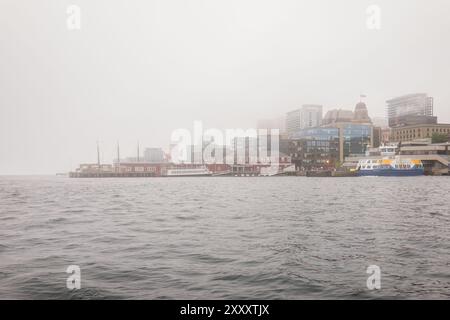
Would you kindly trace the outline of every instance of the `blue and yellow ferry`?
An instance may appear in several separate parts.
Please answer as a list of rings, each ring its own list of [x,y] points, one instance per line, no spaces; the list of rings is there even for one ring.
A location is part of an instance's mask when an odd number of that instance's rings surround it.
[[[392,159],[364,159],[359,161],[356,170],[358,176],[419,176],[424,175],[424,167],[421,161],[422,160],[408,159],[397,156]]]

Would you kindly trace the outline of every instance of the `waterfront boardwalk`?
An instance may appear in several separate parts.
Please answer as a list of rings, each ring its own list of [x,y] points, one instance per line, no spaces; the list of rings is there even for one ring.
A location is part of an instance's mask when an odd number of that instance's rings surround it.
[[[70,178],[121,178],[152,177],[157,177],[156,173],[150,172],[120,172],[122,173],[116,172],[70,172],[69,175]]]

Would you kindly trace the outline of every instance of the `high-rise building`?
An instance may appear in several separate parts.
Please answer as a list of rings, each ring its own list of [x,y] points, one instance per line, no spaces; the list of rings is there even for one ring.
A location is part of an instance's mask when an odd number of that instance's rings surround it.
[[[303,105],[301,109],[300,110],[300,128],[302,129],[313,128],[321,126],[322,122],[323,112],[323,107],[320,105],[306,104],[308,105]]]
[[[297,109],[286,114],[286,130],[288,135],[289,135],[293,134],[298,131],[301,130],[301,110]]]
[[[286,118],[286,130],[289,135],[291,135],[300,130],[318,127],[322,125],[323,108],[321,105],[308,104],[304,104],[301,108],[287,113]]]
[[[394,127],[417,124],[424,123],[430,124],[438,122],[437,121],[436,117],[433,117],[433,98],[424,93],[418,93],[416,94],[411,94],[391,99],[387,101],[387,112],[390,127]]]

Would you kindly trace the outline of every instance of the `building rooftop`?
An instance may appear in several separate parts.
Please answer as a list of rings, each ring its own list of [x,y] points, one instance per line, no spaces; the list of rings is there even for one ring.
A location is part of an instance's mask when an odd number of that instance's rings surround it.
[[[412,94],[408,94],[393,98],[386,101],[388,103],[393,103],[398,101],[401,100],[420,97],[425,97],[428,95],[425,93],[414,93]]]

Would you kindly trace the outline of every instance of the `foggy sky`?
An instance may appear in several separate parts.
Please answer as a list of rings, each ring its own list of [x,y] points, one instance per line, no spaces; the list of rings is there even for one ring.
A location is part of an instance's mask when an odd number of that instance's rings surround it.
[[[0,174],[50,174],[72,170],[81,162],[96,162],[96,141],[100,140],[103,162],[110,162],[115,155],[116,141],[120,140],[122,156],[134,156],[137,142],[143,147],[168,147],[171,133],[176,128],[192,129],[193,120],[201,120],[206,128],[243,128],[254,127],[258,119],[277,118],[304,104],[323,104],[325,111],[334,108],[353,109],[361,93],[368,95],[366,101],[371,116],[385,116],[386,100],[399,95],[424,91],[435,98],[435,113],[441,122],[450,122],[450,2],[446,0],[271,0],[162,0],[158,1],[56,0],[25,1],[21,0],[0,0]],[[382,11],[381,30],[369,30],[366,26],[366,8],[373,3],[379,5]],[[66,9],[71,3],[81,7],[81,30],[68,30]]]

